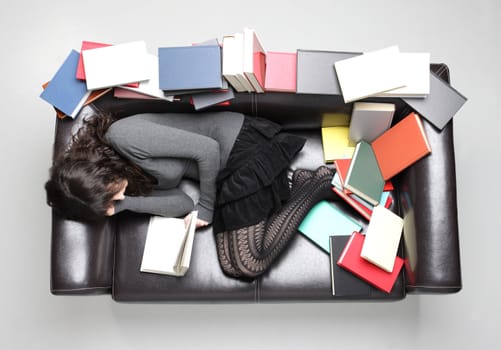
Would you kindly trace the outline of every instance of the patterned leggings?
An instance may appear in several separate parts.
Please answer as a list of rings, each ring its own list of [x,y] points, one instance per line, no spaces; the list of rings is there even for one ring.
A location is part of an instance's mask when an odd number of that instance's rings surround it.
[[[216,233],[217,252],[220,264],[224,272],[229,275],[235,277],[253,278],[265,272],[284,249],[291,240],[305,216],[313,206],[321,200],[332,197],[331,181],[334,174],[332,170],[322,165],[316,171],[300,170],[295,171],[292,178],[292,186],[290,199],[280,209],[269,218],[251,226],[229,231]]]

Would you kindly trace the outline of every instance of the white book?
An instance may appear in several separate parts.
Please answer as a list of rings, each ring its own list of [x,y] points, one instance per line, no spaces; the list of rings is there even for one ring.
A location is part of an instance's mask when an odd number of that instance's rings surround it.
[[[390,103],[354,102],[352,110],[349,129],[349,137],[351,142],[356,143],[362,140],[370,143],[391,127],[392,122],[395,110],[395,104]]]
[[[366,53],[362,55],[338,61],[334,63],[334,68],[336,72],[345,103],[351,102],[405,86],[405,78],[402,72],[401,58],[398,46],[390,46],[390,47]]]
[[[423,98],[430,94],[430,53],[409,53],[400,53],[400,57],[402,64],[402,72],[405,78],[405,82],[406,86],[401,88],[396,89],[381,93],[377,97],[408,97]]]
[[[373,210],[371,218],[365,236],[365,240],[362,248],[361,257],[383,269],[388,272],[392,272],[394,266],[403,227],[403,219],[388,209],[380,205],[376,205]]]
[[[85,68],[87,89],[92,90],[138,82],[148,80],[151,74],[148,55],[145,41],[132,42],[82,51],[82,55]]]
[[[234,34],[236,42],[238,59],[238,65],[237,69],[236,76],[239,81],[246,90],[248,92],[254,92],[255,90],[250,82],[247,78],[244,73],[244,34],[239,32]]]
[[[149,79],[140,82],[138,87],[133,87],[125,85],[121,86],[121,88],[140,93],[161,99],[164,99],[173,102],[173,96],[165,96],[164,91],[159,88],[159,60],[157,55],[148,54],[149,75]]]
[[[145,272],[170,275],[175,276],[184,276],[190,265],[198,211],[191,212],[191,220],[186,226],[183,218],[169,218],[158,216],[153,216],[150,218],[140,271]]]
[[[237,92],[246,92],[247,90],[241,83],[237,76],[243,65],[243,52],[240,47],[234,35],[227,35],[223,37],[222,46],[222,75],[231,85]]]

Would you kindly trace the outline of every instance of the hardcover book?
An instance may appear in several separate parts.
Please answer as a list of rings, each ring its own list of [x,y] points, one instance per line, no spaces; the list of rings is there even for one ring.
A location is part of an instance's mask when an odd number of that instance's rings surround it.
[[[82,54],[85,71],[87,89],[91,90],[133,83],[150,79],[150,71],[146,46],[144,41],[133,42],[97,48],[83,51]]]
[[[91,92],[87,90],[86,83],[76,78],[76,73],[79,57],[79,52],[72,50],[57,71],[40,95],[41,98],[52,105],[58,110],[71,118],[75,118],[88,98]]]
[[[138,86],[136,87],[125,85],[122,86],[123,89],[127,89],[138,93],[150,96],[155,98],[167,100],[172,100],[172,96],[166,96],[163,90],[159,89],[159,60],[156,55],[148,54],[149,79],[139,82]]]
[[[400,58],[402,66],[402,73],[404,74],[405,82],[405,86],[401,88],[396,89],[381,93],[377,97],[399,97],[422,98],[426,97],[430,92],[430,53],[416,53],[400,52]]]
[[[227,35],[223,37],[222,44],[222,74],[231,86],[238,92],[247,92],[247,86],[242,84],[240,75],[243,75],[243,41],[240,35]]]
[[[348,103],[387,91],[406,86],[400,58],[398,46],[392,46],[387,48],[366,53],[362,55],[335,62],[334,66],[339,82],[344,101]]]
[[[350,238],[337,262],[339,266],[350,272],[374,286],[387,293],[390,293],[394,285],[403,266],[404,260],[398,256],[395,259],[393,268],[391,273],[384,270],[366,260],[360,256],[362,248],[364,244],[365,236],[358,232],[354,232]]]
[[[363,229],[358,223],[332,205],[327,201],[323,200],[316,204],[308,213],[301,223],[298,229],[304,236],[308,238],[326,252],[329,253],[330,251],[329,237],[336,235],[348,235],[355,231],[359,232]]]
[[[361,55],[360,53],[350,52],[326,51],[298,49],[297,52],[297,93],[314,94],[341,95],[341,90],[339,84],[337,75],[333,68],[334,63],[338,61]]]
[[[260,93],[264,92],[266,61],[266,52],[255,30],[250,28],[244,28],[243,33],[243,71],[245,76],[252,86],[254,91]]]
[[[321,130],[322,143],[324,159],[324,163],[332,163],[336,159],[352,158],[355,147],[349,140],[349,127],[345,126],[334,126],[332,127],[322,127]]]
[[[373,205],[378,204],[384,189],[385,181],[382,175],[374,152],[370,144],[364,141],[360,141],[356,146],[344,184],[345,188],[356,194]]]
[[[266,57],[265,89],[266,91],[287,92],[296,92],[296,53],[282,52],[267,52]]]
[[[432,72],[430,72],[430,93],[425,99],[407,98],[402,99],[406,103],[441,131],[447,124],[456,114],[466,102],[468,99],[455,89],[449,84],[445,82]]]
[[[341,236],[330,236],[330,253],[331,275],[332,294],[337,297],[345,297],[349,298],[366,297],[376,293],[379,291],[378,289],[352,273],[339,266],[337,263],[344,249],[351,237],[351,235],[345,235]]]
[[[371,142],[391,127],[392,122],[395,111],[395,104],[390,103],[354,102],[351,117],[349,138],[352,142],[356,143],[362,140],[370,143]]]
[[[83,59],[83,55],[82,53],[87,50],[104,47],[111,46],[111,44],[100,43],[96,42],[86,41],[82,41],[81,49],[76,75],[77,79],[84,80],[86,80],[85,69]]]
[[[159,68],[159,88],[168,94],[176,94],[183,91],[199,91],[222,88],[221,53],[221,48],[217,45],[199,45],[195,46],[167,47],[162,47],[158,49]]]
[[[142,272],[180,276],[185,275],[190,265],[194,237],[197,217],[197,211],[192,212],[190,222],[186,226],[183,218],[170,218],[158,216],[152,216],[149,222],[147,234],[140,270]]]
[[[234,95],[234,90],[230,87],[226,88],[228,89],[223,89],[215,91],[196,93],[192,95],[192,100],[195,110],[201,110],[210,106],[217,105],[224,102],[228,101],[234,98],[235,94]]]
[[[388,272],[392,272],[403,228],[403,219],[388,209],[385,208],[381,205],[376,205],[373,210],[371,218],[365,236],[365,241],[361,253],[361,257],[378,266]]]
[[[373,141],[371,145],[373,150],[382,175],[385,180],[388,180],[432,151],[425,132],[422,125],[421,118],[416,113],[412,112],[403,119]]]
[[[148,95],[138,92],[123,88],[124,87],[114,87],[113,90],[114,97],[124,99],[159,99],[159,98]]]

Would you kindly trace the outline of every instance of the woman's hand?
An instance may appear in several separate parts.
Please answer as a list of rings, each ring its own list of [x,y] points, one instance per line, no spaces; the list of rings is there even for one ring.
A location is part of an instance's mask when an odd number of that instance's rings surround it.
[[[204,220],[198,219],[197,217],[196,224],[196,229],[198,229],[202,227],[208,226],[208,222]],[[187,215],[186,215],[184,219],[185,225],[186,226],[190,223],[191,219],[191,213]]]

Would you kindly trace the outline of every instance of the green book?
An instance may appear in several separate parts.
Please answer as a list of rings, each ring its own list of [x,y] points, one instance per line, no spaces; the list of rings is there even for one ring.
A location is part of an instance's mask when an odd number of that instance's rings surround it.
[[[345,188],[351,191],[367,201],[374,206],[378,204],[384,189],[385,182],[381,173],[378,163],[371,145],[365,141],[360,141],[355,148],[353,156],[344,184]]]
[[[301,223],[298,229],[300,233],[301,233],[322,249],[327,253],[330,253],[330,236],[343,235],[349,235],[355,231],[359,232],[363,229],[358,223],[326,200],[322,200],[313,206]]]

